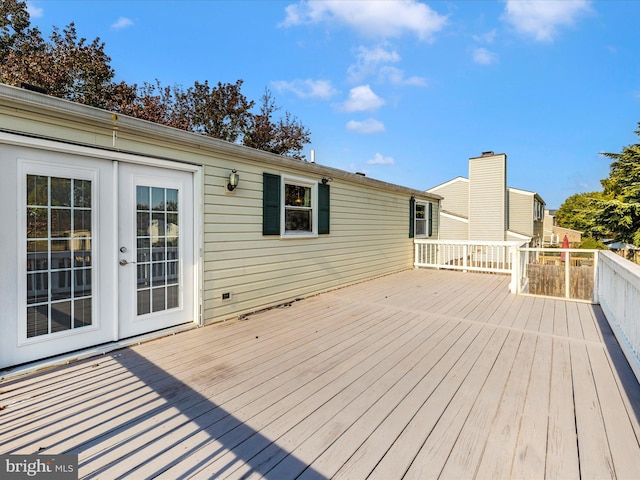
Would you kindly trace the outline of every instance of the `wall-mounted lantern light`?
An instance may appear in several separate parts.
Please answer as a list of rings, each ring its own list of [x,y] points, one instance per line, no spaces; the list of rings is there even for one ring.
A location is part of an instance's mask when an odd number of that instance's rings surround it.
[[[239,181],[239,176],[236,171],[237,170],[233,169],[229,176],[227,188],[229,191],[233,191],[237,186]]]
[[[330,177],[323,177],[321,181],[323,185],[324,184],[325,185],[332,181],[332,178]]]

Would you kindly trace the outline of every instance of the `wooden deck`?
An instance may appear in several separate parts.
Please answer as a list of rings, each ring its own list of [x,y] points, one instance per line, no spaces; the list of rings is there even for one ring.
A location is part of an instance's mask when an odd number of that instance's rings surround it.
[[[640,478],[640,390],[599,309],[589,304],[510,295],[506,276],[427,270],[412,270],[348,287],[234,321],[193,330],[95,358],[0,383],[0,453],[79,453],[80,478],[232,478],[303,479],[550,478]]]

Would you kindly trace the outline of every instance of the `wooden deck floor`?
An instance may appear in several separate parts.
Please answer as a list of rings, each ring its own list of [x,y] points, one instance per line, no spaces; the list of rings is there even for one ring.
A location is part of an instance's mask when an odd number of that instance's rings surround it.
[[[586,304],[508,294],[508,277],[427,270],[412,270],[327,293],[234,321],[193,330],[95,358],[0,383],[0,453],[79,453],[80,478],[233,478],[302,479],[551,478],[640,478],[640,387],[625,362],[599,308]]]

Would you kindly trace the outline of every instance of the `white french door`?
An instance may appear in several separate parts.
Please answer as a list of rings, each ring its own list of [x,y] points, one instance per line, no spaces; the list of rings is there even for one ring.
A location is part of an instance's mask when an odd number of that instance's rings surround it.
[[[197,228],[194,198],[196,168],[190,171],[175,169],[176,165],[159,161],[157,166],[142,165],[90,155],[75,154],[72,147],[66,152],[0,144],[0,157],[5,160],[5,177],[0,179],[0,199],[6,207],[0,213],[0,224],[5,229],[0,238],[5,255],[0,259],[0,368],[42,359],[178,325],[197,321],[196,301],[197,265],[195,242]],[[45,145],[60,148],[51,142]]]
[[[196,259],[194,253],[194,222],[193,173],[122,163],[118,171],[118,338],[124,338],[194,321],[194,279]]]

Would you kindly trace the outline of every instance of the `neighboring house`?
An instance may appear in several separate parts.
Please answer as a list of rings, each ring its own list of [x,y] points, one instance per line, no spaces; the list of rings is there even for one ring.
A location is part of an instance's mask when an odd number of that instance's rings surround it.
[[[2,313],[0,324],[0,368],[184,325],[202,325],[228,319],[364,280],[413,267],[413,237],[438,236],[439,196],[327,167],[280,156],[94,108],[0,84],[0,179],[1,223],[0,290]]]
[[[566,235],[570,245],[574,247],[580,244],[582,240],[581,241],[582,232],[575,230],[558,226],[556,225],[555,216],[555,210],[545,210],[544,225],[544,246],[561,246]]]
[[[469,178],[458,177],[426,191],[442,196],[441,205],[439,239],[444,240],[480,240],[497,241],[520,240],[534,246],[542,245],[543,232],[544,202],[538,193],[507,187],[507,154],[495,154],[491,152],[483,152],[482,156],[469,158]]]

